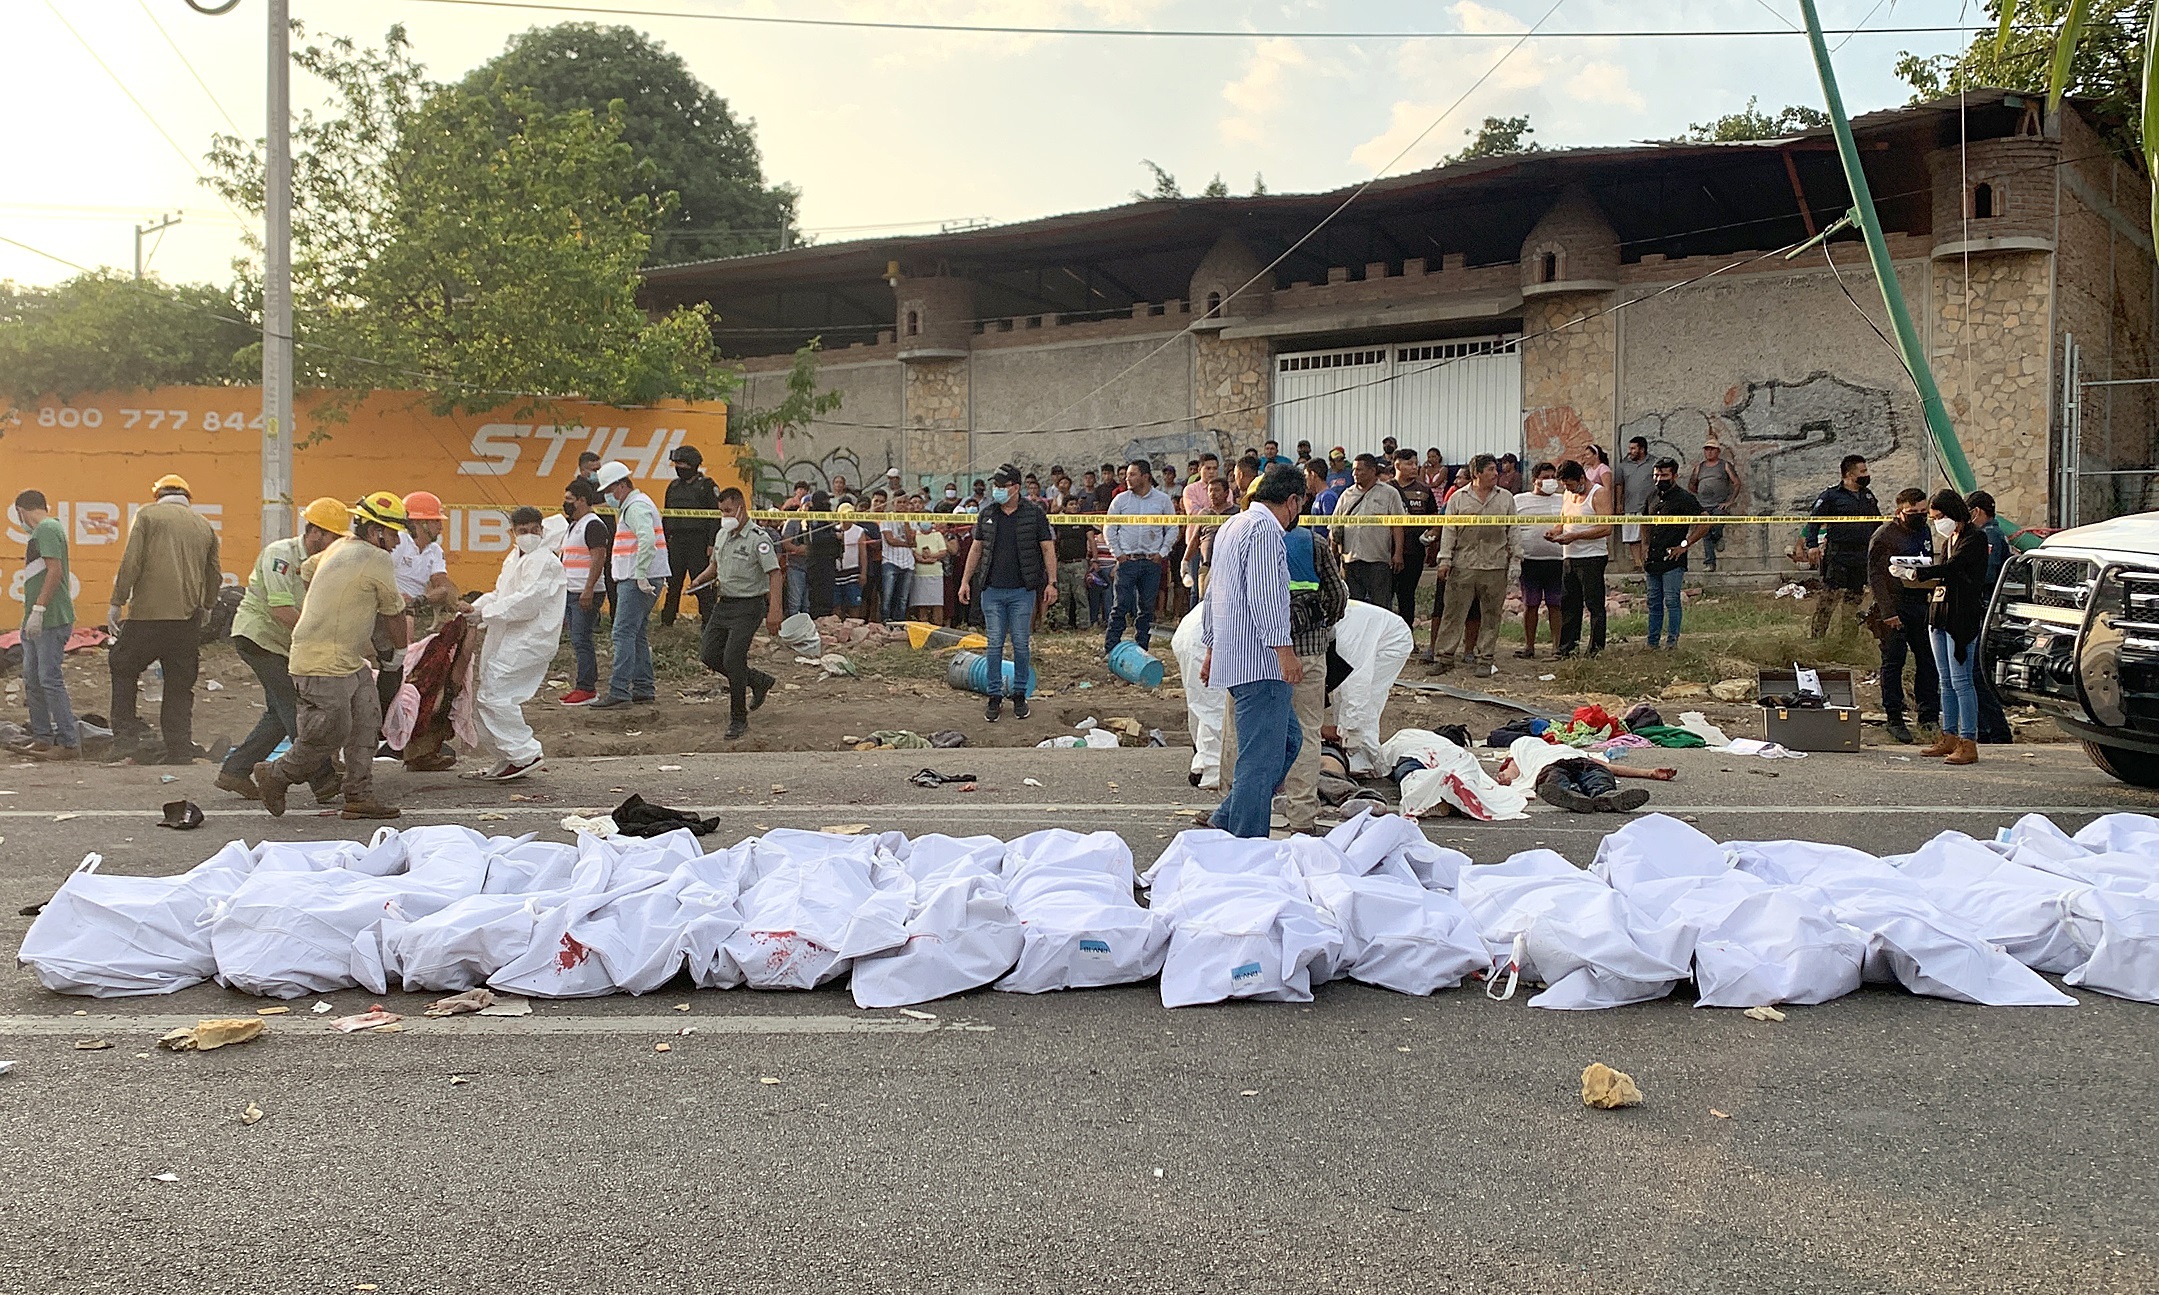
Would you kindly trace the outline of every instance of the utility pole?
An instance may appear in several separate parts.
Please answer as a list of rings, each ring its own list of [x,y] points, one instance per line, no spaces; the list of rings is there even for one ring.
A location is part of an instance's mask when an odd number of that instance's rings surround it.
[[[1893,326],[1897,349],[1917,388],[1925,418],[1952,485],[1961,494],[1976,490],[1976,481],[1946,411],[1897,280],[1835,76],[1814,0],[1799,0],[1856,217],[1862,229],[1872,268]]]
[[[261,542],[266,543],[292,534],[293,361],[290,238],[291,176],[289,101],[289,0],[268,0],[265,190],[263,341],[262,363]]]
[[[161,214],[154,224],[134,226],[134,279],[139,282],[144,278],[144,239],[146,235],[157,234],[182,222],[182,216],[179,212],[169,215]]]

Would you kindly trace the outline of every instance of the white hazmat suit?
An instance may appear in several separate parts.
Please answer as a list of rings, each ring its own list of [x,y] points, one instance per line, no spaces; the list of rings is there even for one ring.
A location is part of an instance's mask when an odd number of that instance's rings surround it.
[[[538,542],[529,553],[514,547],[506,557],[494,591],[476,598],[473,606],[486,631],[481,648],[474,712],[482,748],[515,766],[540,758],[542,748],[522,714],[521,705],[535,695],[543,683],[562,636],[568,576],[559,557],[542,537],[534,537]]]

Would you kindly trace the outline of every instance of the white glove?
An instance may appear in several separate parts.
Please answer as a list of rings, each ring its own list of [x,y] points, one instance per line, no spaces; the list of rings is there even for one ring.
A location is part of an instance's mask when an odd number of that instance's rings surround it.
[[[23,626],[23,634],[25,638],[42,633],[44,626],[46,608],[42,605],[30,607]]]
[[[656,596],[657,588],[653,581],[641,579],[635,582],[640,593],[648,597]]]
[[[121,614],[121,605],[112,603],[108,610],[107,628],[112,635],[117,637],[120,633],[124,623]]]

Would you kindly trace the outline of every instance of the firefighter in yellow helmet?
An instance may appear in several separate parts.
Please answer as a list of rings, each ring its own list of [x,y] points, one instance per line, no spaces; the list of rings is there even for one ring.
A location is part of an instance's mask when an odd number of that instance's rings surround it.
[[[314,570],[307,561],[351,533],[351,510],[340,500],[325,497],[314,500],[303,509],[301,535],[270,541],[259,554],[233,621],[232,640],[236,653],[253,670],[264,690],[264,712],[252,731],[226,756],[215,782],[220,789],[251,799],[260,799],[252,769],[296,731],[296,696],[289,668],[292,629],[299,619],[309,578]],[[336,772],[326,765],[312,781],[318,804],[336,805],[341,794]]]
[[[132,756],[145,763],[187,764],[200,753],[192,741],[192,707],[198,675],[202,617],[214,607],[222,582],[218,535],[210,523],[194,511],[187,481],[169,473],[152,483],[154,502],[139,510],[133,520],[112,592],[109,623],[117,635],[108,658],[111,680],[111,713],[117,758]],[[149,729],[136,717],[139,677],[154,662],[160,664],[164,684],[157,742],[144,741]]]
[[[408,632],[390,553],[408,525],[402,500],[387,492],[376,492],[353,507],[353,536],[335,542],[305,565],[313,567],[299,615],[292,628],[288,666],[297,702],[292,746],[280,760],[256,763],[252,773],[257,794],[272,816],[285,813],[287,788],[305,781],[324,789],[332,755],[341,750],[344,758],[342,818],[349,820],[396,819],[400,811],[376,799],[372,783],[373,759],[383,716],[368,661],[378,634],[401,651]]]

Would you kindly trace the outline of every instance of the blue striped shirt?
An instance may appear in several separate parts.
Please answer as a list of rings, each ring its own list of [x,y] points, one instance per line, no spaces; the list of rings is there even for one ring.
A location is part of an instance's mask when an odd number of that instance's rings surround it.
[[[1224,524],[1215,537],[1213,563],[1202,614],[1202,639],[1212,656],[1209,686],[1227,689],[1248,682],[1283,679],[1276,649],[1292,646],[1290,615],[1290,573],[1282,526],[1264,504],[1252,503],[1244,513]]]
[[[1109,524],[1104,527],[1105,539],[1115,557],[1165,557],[1172,551],[1179,527],[1151,524]],[[1177,506],[1169,495],[1154,486],[1145,496],[1126,490],[1113,498],[1107,510],[1109,515],[1165,516],[1175,514]]]

